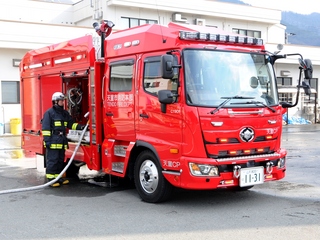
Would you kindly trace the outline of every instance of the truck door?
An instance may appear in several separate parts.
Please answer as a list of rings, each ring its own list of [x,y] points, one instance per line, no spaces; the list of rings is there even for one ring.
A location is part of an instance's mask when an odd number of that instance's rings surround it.
[[[59,75],[44,75],[41,76],[26,78],[21,79],[21,98],[23,122],[22,121],[23,128],[22,139],[23,145],[23,149],[41,154],[43,154],[43,148],[42,135],[40,134],[42,126],[41,126],[40,122],[42,118],[45,111],[52,106],[51,98],[53,93],[57,91],[62,91],[62,81]]]
[[[104,106],[105,111],[104,116],[105,134],[106,138],[118,140],[129,141],[135,141],[134,106],[134,68],[135,58],[133,57],[128,59],[114,60],[109,62],[109,66],[106,72],[107,79],[110,81],[105,81],[105,87]]]
[[[138,123],[137,134],[141,140],[149,143],[155,148],[161,159],[163,166],[167,168],[173,165],[178,168],[178,160],[181,152],[182,132],[183,127],[181,105],[179,102],[172,104],[168,104],[167,107],[166,113],[162,113],[160,103],[158,99],[158,91],[166,89],[177,92],[177,83],[169,79],[163,79],[160,75],[160,58],[161,54],[157,55],[145,55],[142,59],[142,70],[139,77],[140,83],[138,101],[139,101],[138,106],[139,117]]]

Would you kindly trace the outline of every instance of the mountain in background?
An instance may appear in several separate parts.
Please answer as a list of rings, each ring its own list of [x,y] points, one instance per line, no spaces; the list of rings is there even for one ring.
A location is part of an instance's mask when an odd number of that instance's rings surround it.
[[[306,15],[292,12],[290,11],[282,11],[282,16],[281,23],[287,27],[286,32],[288,34],[290,34],[289,39],[290,44],[304,45],[315,46],[320,46],[320,24],[319,26],[320,18],[320,13],[314,13]],[[249,5],[239,0],[217,0],[223,2],[227,2],[236,4]]]

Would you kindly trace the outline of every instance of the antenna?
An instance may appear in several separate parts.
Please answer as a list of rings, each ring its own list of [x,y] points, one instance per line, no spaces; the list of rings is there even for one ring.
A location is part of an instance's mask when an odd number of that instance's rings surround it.
[[[160,27],[161,34],[162,38],[162,42],[165,43],[166,43],[166,40],[168,40],[164,38],[162,28],[162,24],[160,24],[160,17],[159,10],[157,2],[157,0],[155,0],[156,7],[158,16],[158,19]]]

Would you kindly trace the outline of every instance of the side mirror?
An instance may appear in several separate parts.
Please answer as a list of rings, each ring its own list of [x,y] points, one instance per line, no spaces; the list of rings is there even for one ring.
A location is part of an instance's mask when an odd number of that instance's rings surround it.
[[[309,84],[310,83],[308,83],[304,81],[302,83],[302,88],[303,88],[306,95],[311,95],[311,88]]]
[[[308,79],[312,79],[313,72],[313,68],[312,63],[310,59],[306,59],[304,60],[300,58],[299,57],[299,62],[300,66],[304,71],[305,78]]]
[[[174,103],[175,99],[175,97],[173,93],[169,90],[159,90],[158,93],[158,99],[161,104],[161,112],[166,113],[166,106],[167,104],[171,104]]]
[[[312,63],[310,59],[306,59],[304,60],[306,67],[306,69],[304,69],[304,74],[306,79],[312,79],[313,75],[313,68]]]
[[[165,79],[172,79],[174,76],[174,70],[173,66],[174,62],[174,59],[172,55],[166,54],[161,56],[161,77]]]
[[[301,58],[298,59],[300,67],[304,69],[305,70],[306,69],[306,65],[304,60]]]
[[[258,87],[259,83],[259,82],[257,77],[251,77],[250,80],[250,84],[251,88],[255,88],[254,89]]]
[[[287,102],[280,102],[280,105],[284,108],[289,108],[293,107],[293,104],[291,104]]]

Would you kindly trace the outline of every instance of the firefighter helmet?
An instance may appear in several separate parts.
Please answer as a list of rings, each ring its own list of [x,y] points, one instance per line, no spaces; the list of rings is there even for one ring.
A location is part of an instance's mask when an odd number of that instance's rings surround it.
[[[66,98],[64,94],[60,92],[55,92],[52,96],[52,101],[54,101],[65,100]]]

